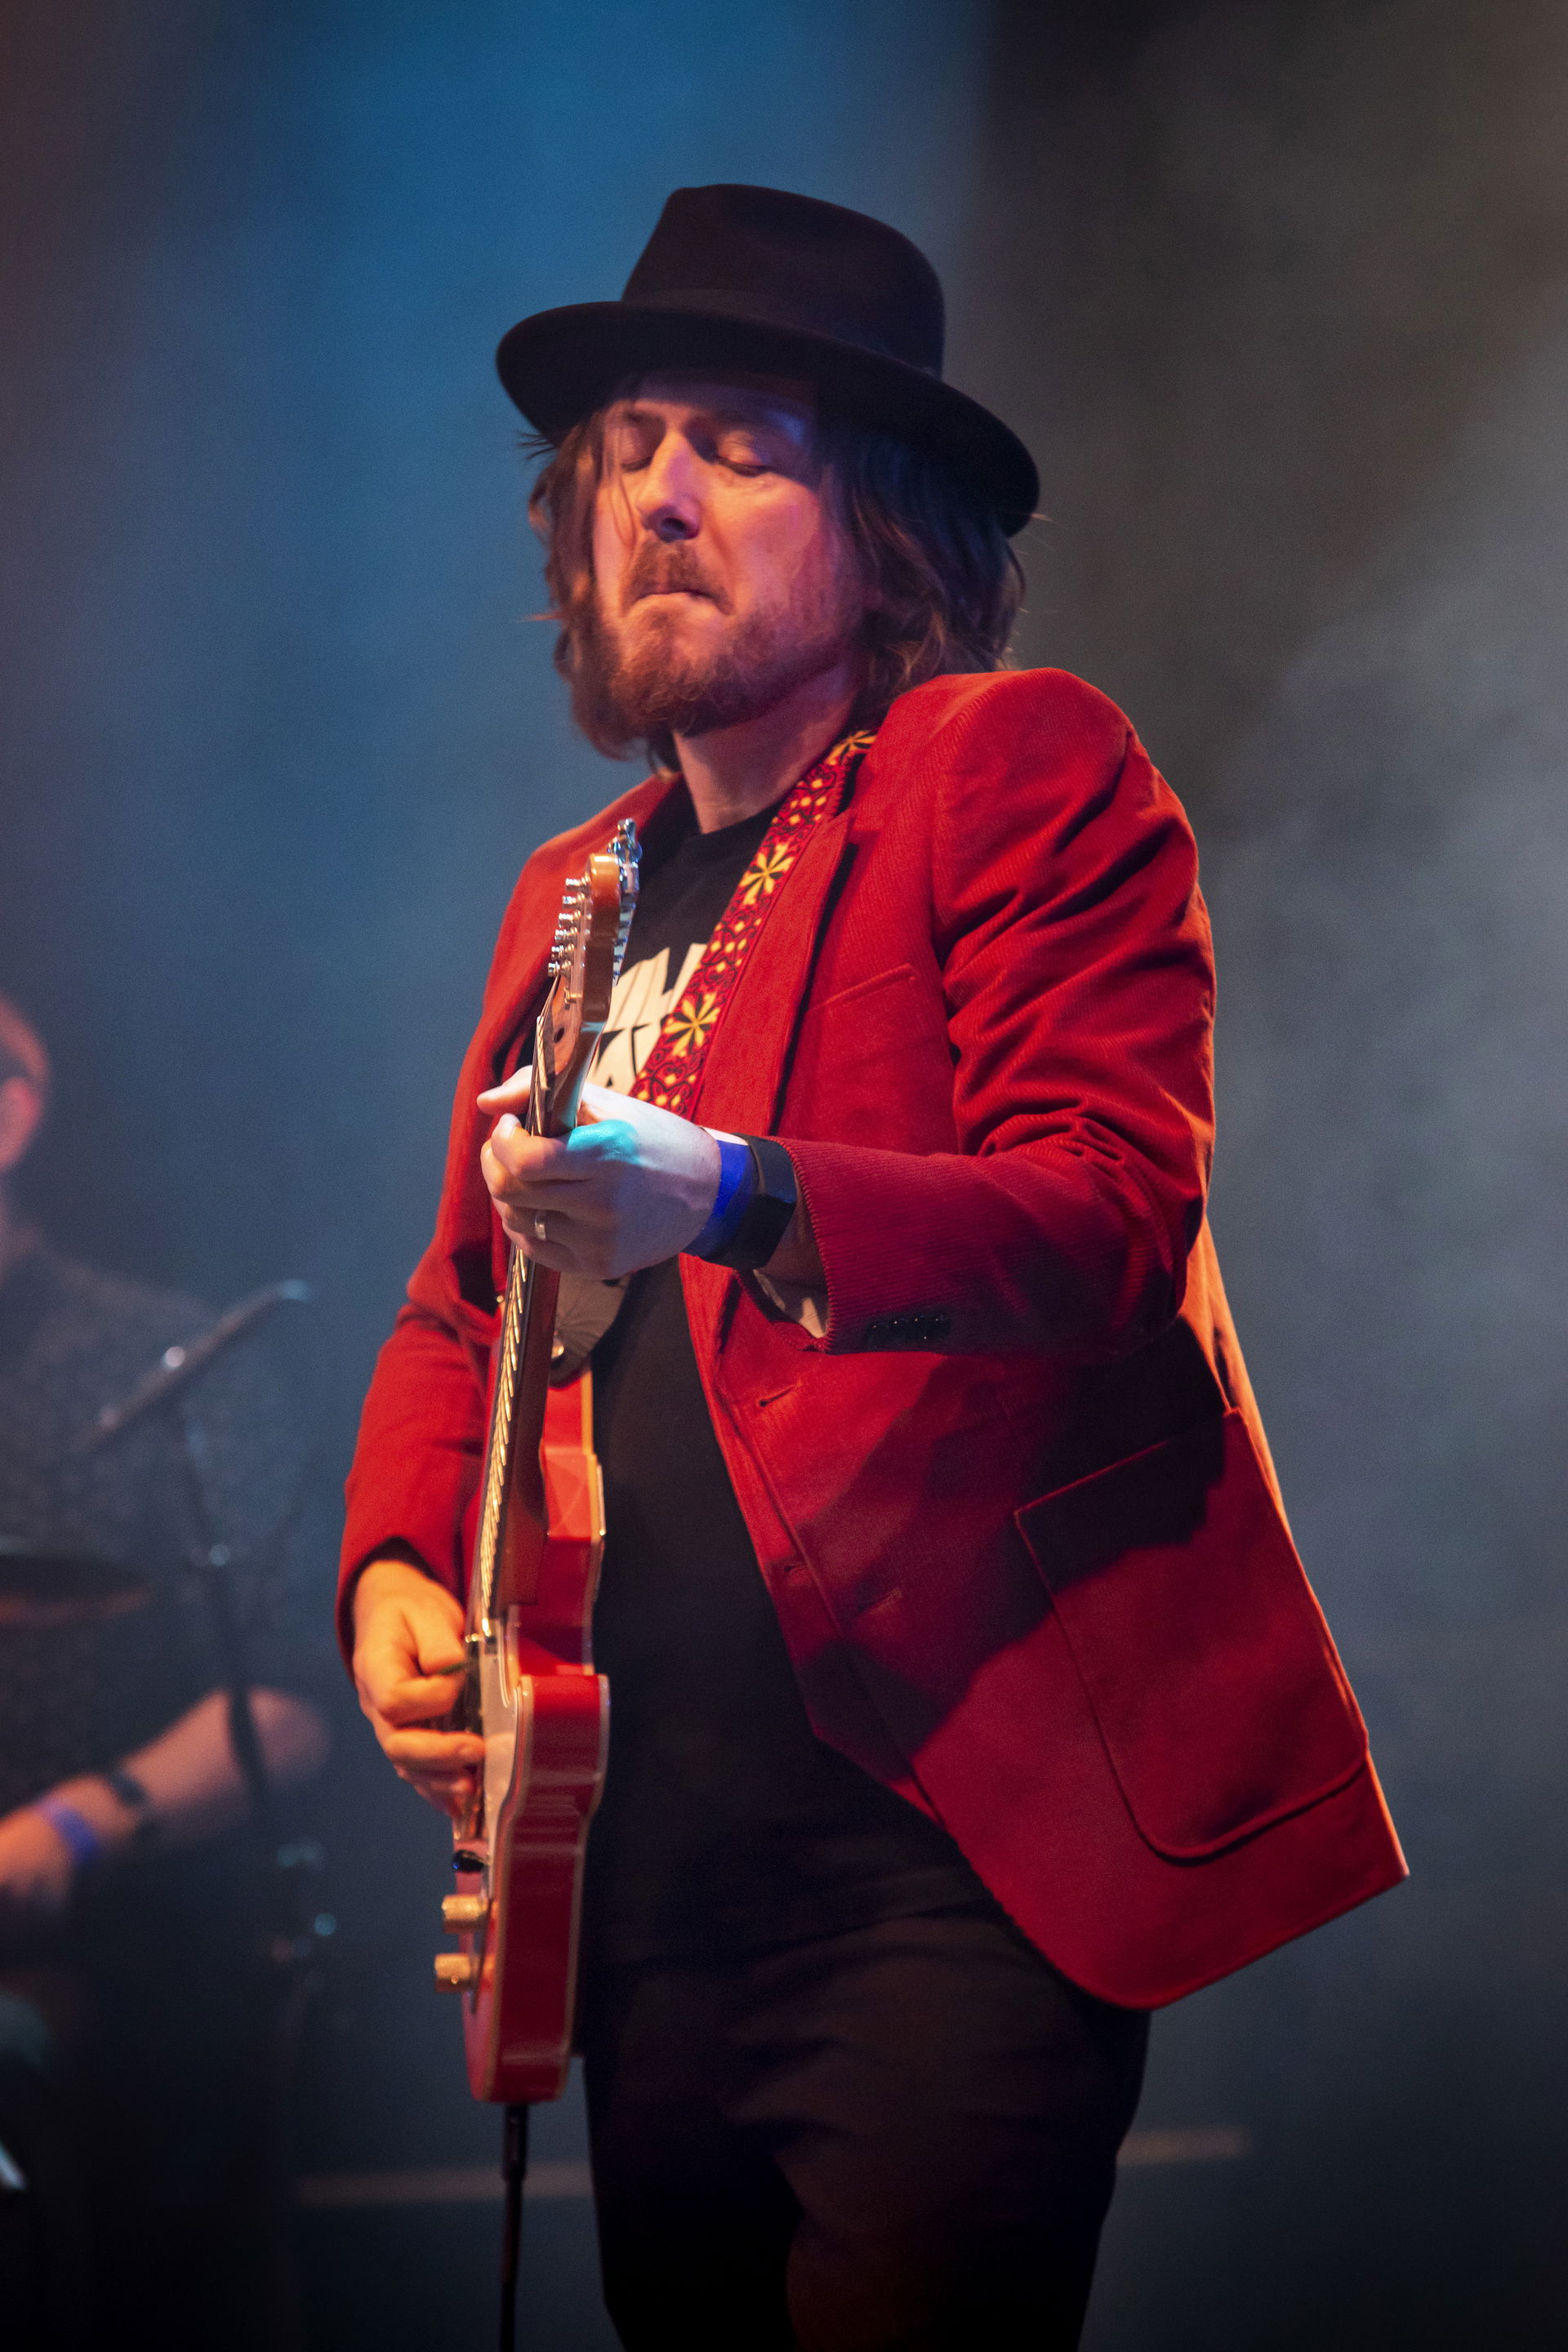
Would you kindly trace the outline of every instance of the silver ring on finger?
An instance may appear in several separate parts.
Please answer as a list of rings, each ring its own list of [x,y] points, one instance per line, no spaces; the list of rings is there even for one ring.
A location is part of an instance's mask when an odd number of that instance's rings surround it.
[[[548,1241],[545,1213],[536,1213],[533,1218],[533,1230],[536,1240],[542,1244]]]

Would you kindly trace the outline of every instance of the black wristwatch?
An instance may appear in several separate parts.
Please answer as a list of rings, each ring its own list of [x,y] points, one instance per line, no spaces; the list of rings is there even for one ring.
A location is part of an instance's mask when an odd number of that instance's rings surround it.
[[[738,1224],[721,1246],[704,1254],[706,1262],[742,1273],[765,1265],[780,1244],[795,1213],[798,1200],[798,1187],[793,1160],[785,1148],[773,1138],[742,1137],[751,1156],[752,1184]]]

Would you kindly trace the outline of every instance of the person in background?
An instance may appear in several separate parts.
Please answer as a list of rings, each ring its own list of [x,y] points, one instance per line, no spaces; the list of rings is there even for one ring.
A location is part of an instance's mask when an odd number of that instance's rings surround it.
[[[192,1862],[190,1851],[237,1827],[247,1809],[206,1619],[207,1597],[185,1565],[195,1535],[187,1472],[166,1417],[156,1414],[89,1453],[100,1408],[124,1397],[166,1350],[211,1323],[202,1304],[81,1265],[60,1254],[22,1208],[16,1180],[49,1106],[50,1064],[43,1042],[15,1004],[0,997],[0,1543],[15,1555],[87,1560],[138,1572],[151,1588],[142,1606],[75,1622],[0,1601],[0,2274],[9,2344],[67,2345],[114,2341],[249,2343],[216,2278],[237,2283],[269,2259],[255,2243],[257,2141],[266,2106],[264,2032],[246,2023],[258,2013],[259,1927],[235,1840]],[[254,1343],[242,1343],[194,1382],[184,1408],[201,1417],[206,1510],[231,1549],[259,1742],[273,1787],[296,1785],[321,1767],[329,1745],[321,1710],[308,1695],[308,1643],[290,1637],[275,1557],[300,1485],[301,1449],[286,1399]],[[268,2298],[248,2295],[258,2327]]]

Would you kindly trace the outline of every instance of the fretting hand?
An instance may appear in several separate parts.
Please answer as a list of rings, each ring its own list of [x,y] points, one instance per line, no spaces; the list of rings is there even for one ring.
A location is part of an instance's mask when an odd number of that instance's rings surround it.
[[[552,1269],[609,1280],[675,1256],[700,1233],[713,1205],[721,1170],[719,1147],[706,1129],[634,1097],[590,1085],[583,1089],[581,1124],[564,1139],[531,1136],[520,1121],[528,1105],[531,1072],[527,1068],[478,1097],[481,1110],[500,1114],[480,1157],[484,1176],[507,1234],[525,1254]]]

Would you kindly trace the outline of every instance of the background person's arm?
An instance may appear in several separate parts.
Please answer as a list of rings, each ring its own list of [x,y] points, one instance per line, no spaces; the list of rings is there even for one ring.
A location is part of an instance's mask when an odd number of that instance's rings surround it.
[[[98,1775],[79,1775],[57,1785],[47,1797],[70,1811],[106,1856],[130,1847],[144,1822],[150,1823],[161,1848],[191,1846],[242,1820],[248,1798],[228,1739],[226,1695],[214,1690],[143,1748],[123,1759],[122,1769],[139,1783],[149,1800],[145,1813],[126,1802]],[[81,1862],[70,1837],[34,1801],[0,1820],[0,1908],[37,1917],[58,1915],[64,1908]],[[290,1694],[261,1687],[251,1694],[258,1734],[268,1771],[274,1784],[283,1789],[308,1778],[323,1763],[330,1743],[325,1723],[315,1706]]]

